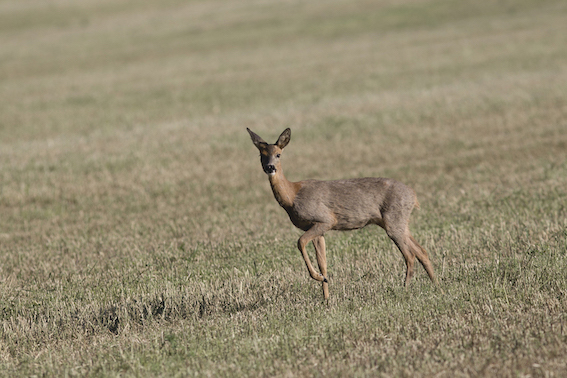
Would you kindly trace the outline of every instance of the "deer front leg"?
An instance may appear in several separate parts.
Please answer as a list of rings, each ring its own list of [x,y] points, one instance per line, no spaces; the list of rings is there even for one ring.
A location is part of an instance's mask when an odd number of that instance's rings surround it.
[[[327,268],[326,255],[325,240],[323,236],[321,236],[314,239],[313,243],[316,253],[317,260],[321,274],[325,277],[327,277]],[[324,281],[322,284],[324,299],[327,300],[329,299],[329,295],[328,282]]]
[[[311,277],[316,280],[320,282],[328,282],[325,276],[316,272],[312,264],[306,251],[306,245],[311,241],[315,239],[323,236],[324,232],[330,229],[330,227],[324,224],[319,223],[313,226],[306,232],[302,235],[298,241],[298,248],[302,254],[304,260]]]

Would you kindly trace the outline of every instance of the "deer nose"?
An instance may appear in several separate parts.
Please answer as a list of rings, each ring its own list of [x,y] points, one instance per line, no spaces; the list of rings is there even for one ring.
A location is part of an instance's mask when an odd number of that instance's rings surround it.
[[[272,174],[276,172],[276,169],[274,165],[266,165],[264,171],[268,174]]]

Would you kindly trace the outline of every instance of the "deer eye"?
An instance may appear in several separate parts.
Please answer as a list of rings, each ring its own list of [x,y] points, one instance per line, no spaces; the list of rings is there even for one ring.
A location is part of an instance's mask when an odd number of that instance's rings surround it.
[[[277,154],[276,157],[279,158],[281,157],[281,154]]]

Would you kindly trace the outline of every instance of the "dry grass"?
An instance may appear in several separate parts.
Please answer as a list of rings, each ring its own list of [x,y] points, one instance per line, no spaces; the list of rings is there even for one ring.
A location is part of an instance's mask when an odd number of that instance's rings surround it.
[[[59,0],[55,2],[3,1],[0,9],[0,375],[11,376],[442,376],[564,376],[567,372],[567,194],[567,26],[563,1],[391,1],[271,2],[261,1],[125,2]],[[283,161],[289,179],[392,176],[415,187],[422,208],[413,215],[413,233],[430,253],[445,294],[433,289],[421,269],[409,291],[402,288],[404,261],[380,229],[328,234],[331,302],[323,306],[319,285],[310,280],[295,245],[299,234],[275,202],[245,126],[272,141],[289,125],[293,135]]]

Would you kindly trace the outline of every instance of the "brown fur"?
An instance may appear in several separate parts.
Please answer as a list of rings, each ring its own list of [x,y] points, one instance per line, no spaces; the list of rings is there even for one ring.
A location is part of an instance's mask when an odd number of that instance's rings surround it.
[[[288,127],[280,136],[275,144],[269,144],[256,134],[247,129],[254,143],[261,153],[262,167],[269,176],[270,185],[277,201],[285,209],[294,225],[305,232],[298,241],[298,245],[312,279],[323,282],[323,289],[325,300],[329,295],[328,290],[327,269],[324,233],[330,230],[352,230],[362,228],[370,224],[375,224],[383,228],[396,245],[404,257],[407,265],[405,283],[407,287],[414,273],[414,262],[416,257],[424,267],[432,282],[438,283],[426,251],[418,244],[410,233],[408,225],[412,209],[419,205],[414,191],[406,185],[389,178],[362,178],[328,181],[306,180],[292,183],[285,178],[281,165],[280,158],[284,148],[289,143],[291,131]],[[306,245],[312,241],[317,253],[317,260],[321,273],[316,272],[306,252]]]

